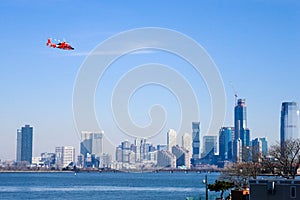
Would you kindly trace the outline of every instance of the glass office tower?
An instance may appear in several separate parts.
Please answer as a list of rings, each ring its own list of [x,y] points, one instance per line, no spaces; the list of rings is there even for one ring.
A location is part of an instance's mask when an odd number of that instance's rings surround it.
[[[298,104],[295,102],[283,102],[282,104],[281,111],[281,115],[280,134],[280,141],[282,145],[286,140],[293,139],[298,139],[299,137],[299,111]]]
[[[200,159],[200,122],[192,122],[192,150],[193,148],[192,158],[195,160]]]
[[[222,127],[219,132],[219,155],[221,160],[223,161],[227,160],[231,160],[232,158],[232,142],[233,134],[234,132],[232,127]]]
[[[103,151],[103,137],[104,133],[103,131],[99,132],[95,132],[83,131],[81,134],[80,152],[84,157],[84,166],[90,166],[88,165],[95,166],[99,166],[100,162],[100,156],[102,155]]]
[[[32,161],[32,153],[33,135],[33,127],[28,126],[30,125],[25,125],[25,127],[21,127],[23,128],[17,130],[17,146],[16,161],[18,162],[22,161],[26,161],[30,163],[31,165]]]
[[[233,155],[233,161],[237,162],[242,160],[243,161],[249,161],[249,152],[248,152],[250,145],[250,131],[247,127],[247,109],[245,99],[237,99],[237,104],[234,109],[234,134]],[[242,154],[243,158],[240,158]]]

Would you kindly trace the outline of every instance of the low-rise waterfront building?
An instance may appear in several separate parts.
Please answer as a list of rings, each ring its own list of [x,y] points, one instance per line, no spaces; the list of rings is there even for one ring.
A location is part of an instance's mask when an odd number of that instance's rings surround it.
[[[287,180],[287,179],[282,180],[272,179],[270,180],[251,180],[249,181],[250,185],[250,199],[261,200],[293,200],[300,199],[300,180],[291,179]]]

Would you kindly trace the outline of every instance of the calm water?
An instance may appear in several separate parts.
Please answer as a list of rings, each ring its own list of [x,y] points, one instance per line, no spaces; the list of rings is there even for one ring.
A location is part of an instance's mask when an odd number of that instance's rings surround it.
[[[0,173],[0,199],[70,199],[74,200],[91,199],[112,199],[116,200],[149,199],[162,199],[183,200],[188,196],[198,196],[200,195],[204,197],[205,193],[205,186],[202,181],[206,175],[193,172],[187,174],[180,172],[177,173],[92,173],[78,173],[75,177],[74,173]],[[212,173],[208,175],[208,182],[212,184],[219,174]]]

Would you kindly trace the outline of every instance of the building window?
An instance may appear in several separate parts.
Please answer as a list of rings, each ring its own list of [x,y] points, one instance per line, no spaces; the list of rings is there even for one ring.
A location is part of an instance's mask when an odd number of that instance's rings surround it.
[[[296,186],[291,186],[290,189],[290,198],[296,198]]]

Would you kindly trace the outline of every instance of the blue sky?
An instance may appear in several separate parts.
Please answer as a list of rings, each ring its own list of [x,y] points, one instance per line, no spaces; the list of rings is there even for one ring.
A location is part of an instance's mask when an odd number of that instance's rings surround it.
[[[73,118],[72,107],[72,98],[74,83],[81,65],[89,52],[106,39],[120,32],[136,28],[149,27],[160,27],[176,30],[192,38],[204,47],[216,64],[222,76],[227,97],[227,112],[224,126],[232,126],[234,97],[230,82],[234,84],[239,96],[246,99],[248,110],[248,124],[252,138],[266,136],[271,144],[279,140],[279,122],[281,101],[300,101],[299,84],[300,64],[300,3],[295,0],[287,0],[264,1],[260,0],[246,1],[191,1],[185,2],[177,1],[129,1],[125,3],[121,1],[70,1],[66,0],[46,1],[4,1],[0,4],[0,42],[1,46],[0,87],[1,95],[0,130],[0,159],[14,159],[16,146],[16,129],[26,124],[34,125],[34,156],[46,151],[54,151],[54,147],[60,145],[73,145],[78,150],[79,142]],[[99,120],[103,120],[105,133],[114,132],[109,106],[111,91],[120,76],[135,66],[145,63],[156,62],[172,66],[179,72],[184,75],[196,91],[199,100],[201,127],[206,130],[210,115],[210,97],[202,78],[196,76],[190,66],[179,58],[164,52],[150,52],[129,55],[114,63],[103,78],[103,86],[97,88],[95,109]],[[179,111],[176,99],[170,92],[155,86],[149,86],[133,95],[129,108],[133,119],[142,125],[148,124],[149,119],[145,113],[152,104],[163,104],[168,112],[168,121],[163,132],[170,128],[177,129]],[[48,37],[68,40],[75,48],[74,52],[47,48],[45,44]],[[156,141],[165,142],[165,136],[161,133],[163,138]]]

